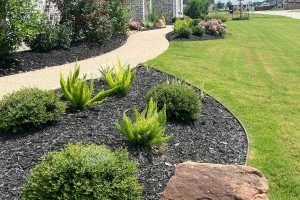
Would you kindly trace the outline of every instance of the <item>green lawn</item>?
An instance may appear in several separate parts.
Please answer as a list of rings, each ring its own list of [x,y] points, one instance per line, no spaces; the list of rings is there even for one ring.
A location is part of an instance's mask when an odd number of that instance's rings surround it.
[[[300,34],[300,20],[276,16],[258,15],[251,15],[249,20],[226,22],[228,29],[226,38],[220,40],[183,42],[171,42],[168,50],[153,60],[147,61],[148,65],[183,79],[201,88],[204,82],[204,90],[226,105],[242,122],[246,127],[250,140],[250,151],[248,165],[257,168],[268,178],[270,187],[269,196],[271,200],[295,200],[300,198]]]

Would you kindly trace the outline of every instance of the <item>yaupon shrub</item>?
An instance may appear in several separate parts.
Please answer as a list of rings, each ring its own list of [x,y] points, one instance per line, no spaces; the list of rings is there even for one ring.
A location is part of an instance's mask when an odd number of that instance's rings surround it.
[[[64,114],[66,106],[63,102],[60,101],[60,95],[51,90],[43,90],[36,88],[24,88],[20,90],[4,96],[0,102],[0,129],[3,129],[5,131],[11,130],[14,132],[21,131],[26,128],[30,126],[34,126],[36,127],[42,124],[52,120],[56,117],[60,115]]]
[[[193,33],[192,29],[188,27],[183,26],[181,27],[176,31],[179,36],[189,38],[192,34]]]
[[[43,28],[39,32],[32,36],[27,36],[24,41],[25,41],[26,45],[30,47],[33,50],[42,52],[46,52],[52,50],[50,49],[59,48],[66,48],[70,46],[70,41],[69,34],[70,36],[70,31],[65,25],[55,26],[48,24]]]
[[[162,109],[165,104],[166,106],[166,113],[168,118],[174,118],[178,120],[190,120],[199,118],[201,110],[201,103],[199,95],[190,87],[186,85],[178,83],[173,83],[171,84],[165,83],[158,85],[154,87],[147,93],[146,98],[148,101],[151,97],[156,102],[159,109]]]
[[[209,13],[210,0],[189,0],[187,6],[187,7],[184,14],[188,16],[193,19],[203,18],[205,16]]]
[[[11,58],[11,53],[18,48],[23,40],[27,35],[34,35],[36,31],[40,26],[44,24],[46,18],[36,9],[36,0],[0,0],[0,60],[5,60]]]
[[[129,23],[129,27],[134,30],[139,30],[140,28],[140,21],[139,23],[138,19],[134,18],[130,18],[128,21]]]
[[[130,142],[135,145],[141,145],[146,147],[150,147],[154,145],[160,144],[170,139],[174,135],[170,135],[165,137],[163,137],[165,130],[164,126],[166,122],[166,107],[165,105],[159,113],[157,111],[157,104],[150,98],[149,102],[146,108],[139,114],[135,106],[134,109],[134,123],[127,117],[125,111],[123,114],[124,128],[119,123],[115,123],[119,132],[129,139]]]
[[[198,25],[205,29],[205,32],[210,35],[213,35],[218,36],[225,37],[226,31],[227,33],[226,25],[222,23],[223,22],[219,19],[210,19],[212,20],[205,21],[201,21]]]
[[[202,26],[193,26],[192,28],[191,26],[192,32],[193,35],[202,36],[203,34],[204,32],[205,34],[205,29],[202,28]]]
[[[127,151],[120,148],[112,152],[102,145],[86,144],[81,142],[74,144],[68,144],[60,151],[50,152],[41,158],[42,162],[34,167],[31,171],[28,177],[28,183],[21,188],[21,200],[44,199],[75,199],[79,200],[86,199],[117,199],[132,200],[141,199],[142,188],[138,183],[137,178],[135,174],[137,170],[137,164],[129,160]]]
[[[71,28],[71,35],[72,41],[98,42],[102,42],[107,40],[114,32],[121,32],[125,33],[127,23],[127,19],[129,12],[123,5],[121,1],[94,0],[70,0],[66,1],[60,0],[52,0],[50,1],[55,2],[61,14],[61,19],[60,23],[66,25]]]

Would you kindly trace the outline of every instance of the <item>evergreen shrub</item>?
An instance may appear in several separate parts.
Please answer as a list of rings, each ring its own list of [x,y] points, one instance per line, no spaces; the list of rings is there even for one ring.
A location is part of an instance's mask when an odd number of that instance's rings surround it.
[[[21,200],[44,199],[72,199],[76,200],[93,199],[119,199],[130,200],[141,199],[142,186],[139,185],[135,174],[137,170],[137,164],[129,160],[127,151],[120,148],[113,153],[103,145],[87,144],[81,142],[74,144],[68,144],[60,151],[50,152],[41,158],[42,162],[34,167],[31,171],[28,177],[28,183],[21,187]]]
[[[35,34],[36,35],[26,37],[25,40],[26,45],[30,47],[33,50],[41,52],[47,52],[55,48],[66,48],[70,46],[70,37],[69,39],[70,32],[68,28],[66,26],[62,25],[58,26],[54,26],[49,24],[47,24],[42,30]]]
[[[173,83],[172,84],[164,83],[158,85],[154,87],[147,93],[146,98],[148,101],[151,97],[157,104],[158,109],[162,109],[165,104],[166,106],[166,113],[168,118],[173,118],[179,120],[190,120],[199,118],[201,110],[201,103],[199,95],[190,87],[186,85]]]
[[[193,26],[192,28],[191,26],[192,32],[192,34],[197,36],[201,36],[205,33],[205,29],[203,28],[201,27],[203,26]]]
[[[181,27],[177,30],[177,33],[179,36],[189,38],[192,34],[193,33],[192,29],[188,27],[183,26]]]
[[[39,28],[45,24],[45,16],[40,13],[36,8],[37,0],[0,0],[0,60],[7,60],[13,57],[11,53],[17,49],[21,44],[24,38],[29,35],[34,35]]]
[[[28,127],[32,126],[36,127],[42,124],[52,120],[56,117],[60,115],[64,114],[66,106],[63,102],[60,101],[60,95],[51,90],[43,90],[36,88],[24,88],[20,90],[4,96],[0,102],[0,129],[3,129],[5,131],[11,130],[14,132],[21,131]]]

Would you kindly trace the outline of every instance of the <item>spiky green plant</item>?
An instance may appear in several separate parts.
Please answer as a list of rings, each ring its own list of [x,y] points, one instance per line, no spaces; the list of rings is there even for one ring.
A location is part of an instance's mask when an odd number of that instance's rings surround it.
[[[118,59],[118,66],[113,65],[113,70],[110,70],[110,67],[107,68],[109,69],[103,70],[103,67],[100,71],[99,69],[100,73],[104,76],[104,78],[107,82],[109,87],[112,88],[119,86],[117,90],[114,91],[117,93],[126,94],[129,90],[131,86],[136,74],[136,70],[134,70],[131,72],[129,64],[122,65],[120,59]]]
[[[167,141],[174,135],[170,135],[165,137],[163,137],[165,130],[164,126],[166,122],[166,106],[164,106],[162,110],[158,113],[157,110],[157,105],[151,98],[146,108],[139,114],[135,106],[134,109],[134,125],[132,122],[126,115],[124,111],[123,115],[124,127],[122,127],[117,121],[116,126],[119,132],[129,139],[130,142],[135,145],[140,145],[148,147],[162,143]]]
[[[89,87],[88,84],[86,80],[86,73],[81,79],[79,76],[80,71],[80,67],[76,61],[74,73],[73,74],[71,70],[66,82],[61,72],[60,75],[60,82],[65,98],[67,98],[70,102],[73,107],[81,109],[82,108],[88,106],[92,104],[100,104],[104,103],[105,99],[104,98],[118,89],[118,86],[112,88],[108,90],[103,90],[101,91],[92,98],[92,94],[94,89],[94,80],[92,79]]]

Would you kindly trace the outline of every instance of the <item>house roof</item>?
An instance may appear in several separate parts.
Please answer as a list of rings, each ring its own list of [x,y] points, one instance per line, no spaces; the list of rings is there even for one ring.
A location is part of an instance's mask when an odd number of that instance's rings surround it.
[[[261,6],[263,3],[264,2],[256,2],[256,6]]]
[[[241,1],[242,4],[245,5],[252,5],[252,2],[250,1]],[[234,6],[236,6],[240,5],[240,2],[240,1],[236,1],[238,2],[232,2],[233,7]]]
[[[183,0],[183,4],[187,4],[188,2],[188,0]],[[215,0],[210,0],[210,4],[214,4],[215,2]]]
[[[286,3],[300,3],[300,0],[287,0]]]

